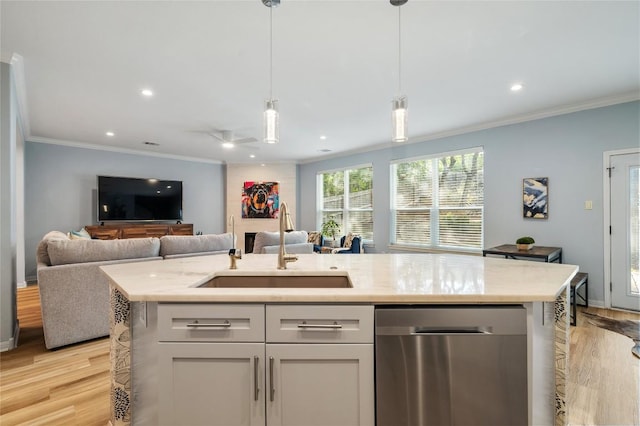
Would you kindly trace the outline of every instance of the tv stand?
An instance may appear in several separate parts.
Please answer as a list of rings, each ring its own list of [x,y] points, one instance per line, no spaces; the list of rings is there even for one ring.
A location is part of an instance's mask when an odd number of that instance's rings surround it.
[[[176,224],[156,223],[118,223],[106,224],[102,222],[98,225],[84,226],[93,239],[104,239],[102,240],[152,237],[160,237],[166,235],[193,235],[193,224],[184,224],[180,223]]]

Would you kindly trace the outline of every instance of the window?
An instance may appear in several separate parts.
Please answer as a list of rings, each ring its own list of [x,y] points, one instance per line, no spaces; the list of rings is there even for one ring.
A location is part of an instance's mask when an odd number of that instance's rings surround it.
[[[483,173],[484,161],[482,148],[405,161],[391,164],[392,210],[391,218],[392,244],[424,248],[480,250],[483,244]]]
[[[319,208],[318,221],[318,228],[331,217],[340,225],[341,234],[345,235],[350,232],[360,235],[365,240],[373,240],[373,202],[372,191],[373,187],[372,174],[372,165],[351,169],[327,172],[317,175],[318,189],[318,204]]]

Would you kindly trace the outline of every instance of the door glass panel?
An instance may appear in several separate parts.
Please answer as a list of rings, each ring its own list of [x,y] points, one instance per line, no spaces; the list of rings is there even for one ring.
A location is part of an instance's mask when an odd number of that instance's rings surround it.
[[[630,258],[630,289],[631,293],[636,295],[640,294],[640,206],[640,167],[636,166],[630,168],[630,180],[629,184],[630,192],[630,210],[629,214],[630,222],[629,226],[630,228],[629,252]]]

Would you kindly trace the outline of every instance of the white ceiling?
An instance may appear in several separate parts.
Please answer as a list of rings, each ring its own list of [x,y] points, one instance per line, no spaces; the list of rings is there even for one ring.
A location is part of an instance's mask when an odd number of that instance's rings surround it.
[[[7,61],[20,54],[18,82],[23,81],[28,140],[104,147],[224,162],[303,162],[347,152],[390,146],[390,104],[398,89],[398,9],[385,0],[284,0],[273,12],[273,97],[280,100],[280,144],[248,143],[227,151],[206,132],[215,129],[234,130],[236,136],[261,138],[263,102],[269,95],[269,9],[259,0],[206,1],[0,1],[2,60]],[[409,100],[409,134],[412,142],[472,129],[640,98],[640,1],[432,1],[410,0],[402,8],[402,88]],[[520,81],[526,86],[520,93],[510,93],[510,85]],[[156,95],[144,99],[139,92],[150,87]],[[156,142],[160,146],[143,145],[144,141]],[[116,132],[114,138],[105,136],[106,131]]]

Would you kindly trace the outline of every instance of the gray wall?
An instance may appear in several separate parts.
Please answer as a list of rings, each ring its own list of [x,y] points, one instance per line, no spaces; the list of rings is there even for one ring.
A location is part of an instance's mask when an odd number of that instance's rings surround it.
[[[52,230],[67,232],[96,223],[96,189],[97,175],[104,175],[179,180],[183,181],[183,203],[184,223],[193,223],[195,232],[212,233],[225,232],[225,169],[224,165],[104,151],[40,143],[27,142],[25,148],[25,231],[26,271],[27,279],[34,279],[36,274],[35,252],[38,243],[44,234]]]
[[[484,246],[489,247],[505,243],[514,243],[517,236],[532,235],[539,245],[563,247],[564,262],[579,265],[582,270],[589,273],[590,299],[596,304],[604,305],[603,200],[603,152],[613,150],[638,147],[640,143],[640,102],[632,102],[449,137],[425,142],[408,144],[301,165],[299,169],[299,213],[301,229],[316,230],[316,174],[321,171],[368,163],[373,163],[374,195],[374,252],[389,252],[390,230],[390,160],[451,151],[480,146],[484,147],[485,159]],[[545,220],[523,219],[522,214],[522,180],[526,177],[549,177],[549,218]],[[584,210],[585,200],[593,200],[593,210]]]
[[[16,213],[16,172],[18,168],[16,163],[17,117],[17,108],[11,66],[6,63],[0,63],[0,350],[12,349],[16,343],[15,338],[15,333],[17,321],[16,300],[16,244],[16,232],[17,228]]]

